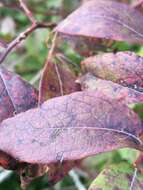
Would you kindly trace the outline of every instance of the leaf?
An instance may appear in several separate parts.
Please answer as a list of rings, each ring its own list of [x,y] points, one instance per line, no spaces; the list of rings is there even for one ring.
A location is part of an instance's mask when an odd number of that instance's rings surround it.
[[[138,57],[135,53],[129,52],[120,52],[115,54],[113,53],[107,53],[87,58],[80,64],[82,64],[82,68],[85,73],[89,72],[96,76],[97,77],[102,79],[109,80],[127,87],[132,88],[138,91],[143,92],[143,58],[139,56]]]
[[[37,105],[38,92],[29,84],[25,81],[20,78],[19,76],[8,71],[3,67],[1,65],[0,70],[0,122],[5,119],[11,117],[16,114],[22,112],[23,112],[29,109],[36,107]]]
[[[125,190],[130,189],[132,180],[133,178],[134,172],[134,168],[129,164],[125,162],[121,162],[120,164],[112,165],[106,167],[99,175],[94,181],[91,185],[89,189],[90,190]],[[133,189],[138,190],[142,190],[143,188],[143,178],[141,175],[137,175],[135,181],[134,186],[133,184]]]
[[[83,90],[93,90],[100,91],[104,94],[108,96],[109,96],[114,99],[118,99],[118,100],[123,102],[127,104],[136,104],[142,102],[143,102],[143,93],[141,93],[133,89],[126,87],[122,86],[111,81],[99,79],[92,75],[93,74],[87,73],[89,74],[84,75],[78,79],[77,78],[77,83],[80,83],[82,91]]]
[[[42,103],[47,100],[51,98],[56,97],[63,95],[69,94],[78,90],[79,90],[78,85],[75,83],[76,77],[75,73],[70,69],[68,65],[63,62],[61,63],[47,62],[42,76],[40,88],[40,102]]]
[[[116,2],[108,0],[92,0],[85,3],[81,6],[81,7],[71,14],[64,20],[55,28],[55,31],[59,32],[59,33],[71,36],[80,36],[88,38],[102,38],[115,40],[120,41],[126,41],[132,43],[139,43],[139,44],[143,43],[143,16],[138,11],[123,3]]]
[[[127,148],[122,149],[118,150],[118,152],[120,155],[122,162],[123,160],[128,162],[129,164],[133,164],[136,160],[140,153],[140,151],[133,149]]]
[[[47,164],[81,159],[90,156],[124,147],[129,147],[141,150],[143,150],[143,144],[140,138],[143,131],[142,123],[136,114],[125,105],[100,93],[90,92],[78,92],[65,96],[52,99],[44,103],[38,108],[30,110],[24,113],[19,114],[12,118],[3,121],[0,126],[0,151],[11,156],[14,159],[9,159],[9,166],[14,162],[17,162],[17,167],[23,163],[38,164]],[[3,162],[0,162],[3,166]]]

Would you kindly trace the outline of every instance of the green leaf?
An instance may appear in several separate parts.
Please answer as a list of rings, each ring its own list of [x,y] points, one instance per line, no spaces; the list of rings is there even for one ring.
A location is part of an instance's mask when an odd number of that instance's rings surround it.
[[[134,168],[129,164],[125,162],[123,162],[117,165],[111,165],[104,169],[93,182],[90,187],[89,190],[126,190],[130,189],[132,181],[134,174]],[[143,180],[143,176],[141,176],[137,174],[137,175],[134,182],[133,188],[136,190],[142,190],[143,188],[143,183],[142,185]]]

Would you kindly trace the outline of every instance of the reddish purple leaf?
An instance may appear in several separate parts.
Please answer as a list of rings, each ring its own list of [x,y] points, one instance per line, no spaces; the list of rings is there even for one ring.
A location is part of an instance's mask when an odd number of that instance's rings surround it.
[[[19,114],[12,118],[3,121],[0,126],[0,150],[14,158],[8,160],[13,164],[13,160],[20,163],[43,164],[47,164],[69,160],[73,160],[80,159],[100,153],[123,147],[130,147],[143,150],[143,144],[140,138],[143,132],[143,127],[141,122],[137,115],[125,105],[101,93],[96,92],[79,92],[69,95],[52,99],[42,104],[39,108],[33,109],[21,114]],[[3,162],[1,162],[2,166]]]
[[[143,92],[143,58],[139,56],[138,57],[135,53],[129,52],[120,52],[115,54],[113,53],[107,53],[100,55],[94,56],[86,59],[82,62],[82,66],[83,70],[85,73],[89,72],[93,74],[97,77],[103,79],[112,81],[128,87],[132,88],[141,92]]]
[[[56,27],[55,30],[56,31],[62,34],[73,36],[80,36],[90,38],[100,38],[111,39],[121,41],[125,41],[133,43],[143,43],[143,18],[142,14],[130,6],[123,3],[116,2],[108,0],[92,0],[85,3],[78,9],[69,16]]]
[[[81,89],[84,90],[93,90],[100,91],[104,94],[109,96],[114,99],[119,99],[117,100],[122,101],[128,104],[131,104],[143,102],[143,93],[141,93],[137,91],[127,87],[124,87],[111,81],[106,80],[102,80],[97,78],[91,74],[89,73],[85,75],[84,75],[77,80],[77,82],[81,84]]]
[[[37,106],[37,104],[38,92],[29,84],[25,81],[20,78],[19,76],[8,71],[1,66],[0,69],[0,122],[5,119],[12,116],[17,113],[23,112],[31,108],[33,108]]]
[[[42,103],[47,100],[51,98],[56,97],[63,95],[69,94],[78,90],[78,85],[75,83],[76,77],[75,73],[64,63],[60,63],[60,64],[52,62],[47,62],[42,76],[40,88],[40,102]]]

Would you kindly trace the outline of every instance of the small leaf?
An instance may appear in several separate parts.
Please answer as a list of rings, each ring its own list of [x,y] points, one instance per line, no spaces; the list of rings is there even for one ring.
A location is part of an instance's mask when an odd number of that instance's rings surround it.
[[[116,2],[108,0],[92,0],[85,3],[78,9],[70,15],[55,28],[55,31],[59,32],[59,33],[71,36],[80,36],[88,38],[100,38],[111,39],[119,41],[125,41],[133,43],[139,43],[139,44],[143,43],[143,18],[142,14],[130,6],[123,3]]]
[[[77,92],[70,95],[56,98],[49,100],[43,104],[38,108],[30,110],[24,113],[19,114],[12,118],[3,121],[0,126],[0,150],[14,158],[12,159],[17,162],[17,165],[24,163],[37,164],[46,164],[62,162],[71,160],[78,160],[90,156],[120,148],[127,147],[143,150],[143,144],[140,138],[143,132],[142,123],[136,114],[125,105],[119,101],[106,96],[100,92]]]
[[[90,190],[115,190],[113,189],[122,190],[126,190],[130,189],[132,181],[134,174],[134,168],[129,164],[125,162],[122,162],[122,163],[114,165],[111,165],[104,169],[97,177],[91,185],[89,189]],[[137,175],[135,179],[135,181],[133,185],[133,189],[138,190],[142,190],[143,188],[143,176],[139,175]]]
[[[5,119],[11,117],[17,113],[23,112],[29,109],[33,108],[37,106],[38,93],[32,86],[22,79],[19,76],[8,71],[1,66],[0,69],[0,122]]]
[[[112,81],[116,83],[123,85],[121,86],[126,86],[130,88],[132,88],[138,91],[143,92],[143,58],[139,56],[138,57],[135,53],[129,52],[120,52],[115,54],[113,53],[107,53],[87,58],[80,64],[82,64],[82,68],[85,73],[88,72],[92,73],[94,75],[99,78]]]
[[[56,97],[63,95],[69,94],[78,90],[78,86],[75,82],[76,78],[75,72],[70,69],[68,65],[63,62],[61,63],[47,62],[42,76],[40,88],[41,97],[40,102],[42,103],[47,100],[51,98]]]
[[[133,149],[127,148],[122,149],[118,150],[119,155],[120,153],[121,159],[125,161],[125,159],[128,163],[133,164],[136,160],[140,153],[140,151]]]

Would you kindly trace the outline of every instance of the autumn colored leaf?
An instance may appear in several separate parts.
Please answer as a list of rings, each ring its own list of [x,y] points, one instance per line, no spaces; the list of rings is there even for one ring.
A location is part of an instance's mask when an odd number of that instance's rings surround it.
[[[21,77],[16,74],[14,74],[8,71],[3,67],[1,65],[0,70],[0,122],[5,119],[11,117],[16,114],[27,110],[33,108],[37,106],[38,92],[29,84],[25,81],[20,78]]]
[[[118,99],[118,100],[123,102],[127,104],[136,104],[142,102],[143,102],[143,93],[141,93],[133,89],[126,87],[122,86],[111,81],[100,79],[96,77],[89,73],[82,76],[78,79],[77,78],[77,83],[80,83],[82,91],[83,90],[93,90],[100,91],[104,94],[109,96],[114,99]]]
[[[100,38],[111,39],[119,41],[125,41],[133,43],[143,43],[143,18],[142,14],[128,5],[121,3],[108,0],[92,0],[85,3],[78,9],[70,15],[58,25],[54,30],[62,34],[73,36],[82,36],[88,38]]]
[[[54,61],[48,61],[46,64],[45,69],[44,69],[41,81],[40,90],[40,103],[42,103],[47,100],[51,98],[56,97],[63,95],[69,94],[78,90],[79,90],[78,85],[75,83],[76,77],[75,73],[70,68],[67,64],[63,62],[61,63],[54,63]]]
[[[131,189],[131,186],[134,174],[134,168],[129,164],[125,162],[122,162],[116,165],[110,165],[105,168],[97,177],[93,182],[90,187],[89,190],[114,190],[112,189],[124,190]],[[133,184],[133,186],[132,188],[136,190],[142,190],[143,188],[143,176],[139,175],[137,175]]]
[[[91,92],[78,92],[65,96],[52,99],[42,104],[39,108],[33,109],[21,114],[19,114],[14,117],[3,121],[0,126],[0,151],[4,154],[9,155],[14,159],[9,159],[8,167],[11,163],[13,167],[13,162],[21,163],[40,164],[47,164],[61,162],[68,160],[77,160],[100,153],[123,147],[130,147],[143,150],[143,144],[140,138],[143,132],[142,123],[136,114],[125,105],[103,94],[99,93]],[[3,165],[4,156],[1,163]]]
[[[119,52],[115,54],[113,53],[107,53],[87,58],[80,64],[82,64],[82,68],[85,73],[89,72],[93,74],[97,77],[102,79],[109,80],[127,87],[132,88],[138,91],[143,92],[143,58],[139,56],[138,57],[135,53],[129,52]]]

